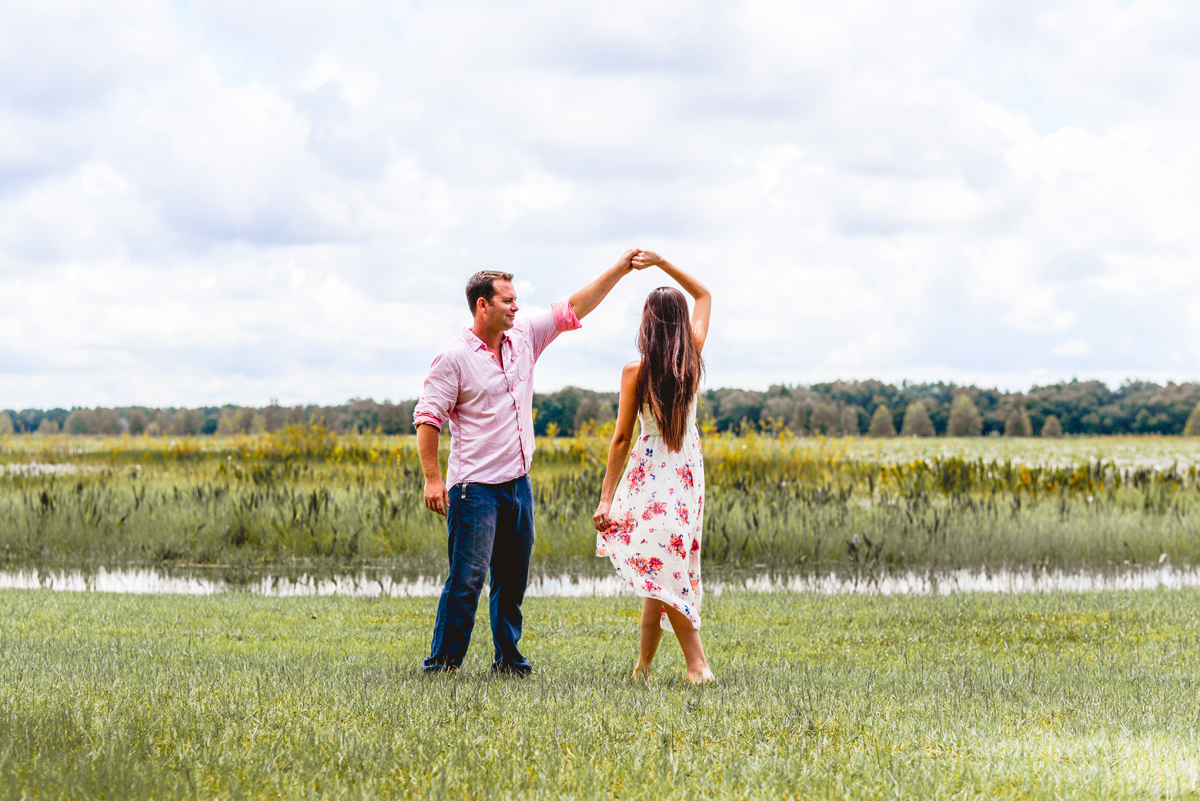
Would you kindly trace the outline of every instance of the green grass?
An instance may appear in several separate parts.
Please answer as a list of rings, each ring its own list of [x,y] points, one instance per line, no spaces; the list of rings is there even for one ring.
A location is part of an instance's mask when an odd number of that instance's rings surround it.
[[[491,678],[486,609],[481,610],[475,644],[460,675],[429,680],[416,670],[426,648],[436,602],[422,599],[268,598],[239,594],[200,598],[3,591],[0,599],[0,798],[154,797],[597,797],[602,798],[1195,797],[1200,786],[1200,622],[1200,594],[1195,591],[1008,596],[888,597],[726,594],[707,598],[703,634],[718,683],[702,688],[685,687],[677,645],[665,639],[651,686],[628,683],[636,642],[634,599],[531,599],[523,646],[540,671],[528,680]]]
[[[703,560],[710,568],[878,576],[886,573],[972,569],[1118,570],[1133,565],[1200,565],[1200,478],[1195,441],[1181,438],[858,440],[791,439],[718,436],[704,439],[707,482]],[[444,571],[444,521],[423,508],[421,475],[412,438],[332,435],[320,429],[297,429],[270,436],[190,440],[12,436],[0,443],[0,570],[88,570],[134,566],[177,569],[200,563],[238,572],[383,570],[400,577]],[[599,571],[590,519],[599,495],[606,442],[596,436],[540,442],[533,469],[538,538],[533,557],[535,573]]]

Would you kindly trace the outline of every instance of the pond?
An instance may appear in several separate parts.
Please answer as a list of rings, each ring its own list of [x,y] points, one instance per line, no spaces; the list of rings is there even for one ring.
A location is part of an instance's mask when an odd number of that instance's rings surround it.
[[[1084,592],[1107,590],[1171,590],[1200,587],[1200,569],[1164,566],[1108,572],[1019,571],[955,571],[938,574],[912,572],[889,576],[843,575],[835,574],[779,576],[775,575],[720,576],[706,581],[706,592],[782,592],[832,594],[855,593],[884,595],[903,594],[949,594],[963,592],[1009,593]],[[254,577],[223,578],[208,571],[165,573],[147,569],[101,570],[94,572],[0,572],[0,589],[41,589],[60,591],[149,594],[212,595],[227,592],[247,592],[275,597],[333,595],[360,597],[438,597],[444,579],[440,575],[398,579],[386,574],[320,575],[301,574],[293,576],[265,575]],[[614,576],[537,576],[528,584],[527,597],[587,597],[624,595],[632,591]]]

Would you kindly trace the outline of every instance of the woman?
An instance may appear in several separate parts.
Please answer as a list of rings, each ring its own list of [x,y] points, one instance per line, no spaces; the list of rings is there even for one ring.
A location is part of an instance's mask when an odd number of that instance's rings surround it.
[[[601,500],[594,516],[597,538],[597,555],[610,558],[618,574],[643,599],[639,656],[632,678],[646,679],[664,629],[674,631],[687,661],[687,679],[694,684],[712,680],[699,635],[701,602],[700,557],[704,485],[703,461],[695,423],[696,399],[703,367],[701,355],[709,324],[712,297],[703,284],[651,251],[640,251],[632,260],[637,269],[657,265],[695,299],[690,321],[686,300],[677,289],[665,287],[652,291],[646,301],[637,341],[641,358],[624,366],[618,416],[608,458]],[[641,421],[641,435],[629,460],[635,418]]]

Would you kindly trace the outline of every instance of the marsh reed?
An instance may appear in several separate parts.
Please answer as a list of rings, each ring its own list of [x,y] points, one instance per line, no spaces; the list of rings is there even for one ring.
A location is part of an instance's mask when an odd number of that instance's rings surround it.
[[[1168,563],[1179,566],[1200,564],[1200,480],[1195,457],[1183,441],[1160,438],[1008,443],[985,439],[927,442],[709,435],[704,438],[707,490],[703,559],[713,568],[788,573],[835,572],[877,576],[898,571],[1021,569],[1101,570]],[[0,564],[6,569],[94,569],[100,567],[218,565],[231,570],[353,570],[372,567],[404,574],[437,574],[444,566],[444,522],[422,506],[422,480],[413,437],[337,436],[318,424],[257,436],[173,439],[9,436],[0,445]],[[540,441],[533,472],[538,531],[534,570],[590,572],[604,567],[591,556],[595,537],[589,521],[599,492],[607,441],[588,431],[583,436]]]

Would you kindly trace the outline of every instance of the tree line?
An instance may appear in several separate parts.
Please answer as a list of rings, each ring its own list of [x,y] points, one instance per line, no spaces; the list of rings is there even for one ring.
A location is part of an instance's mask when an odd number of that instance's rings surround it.
[[[1123,434],[1200,435],[1200,383],[1162,384],[1129,380],[1113,390],[1100,381],[1072,381],[1033,387],[1027,392],[1009,392],[941,382],[892,384],[868,380],[811,384],[807,386],[775,385],[764,391],[727,388],[705,390],[699,401],[697,415],[706,430],[804,435],[1020,436],[1105,435]],[[415,400],[377,402],[367,397],[332,406],[282,406],[274,401],[264,407],[226,406],[189,408],[121,407],[7,411],[0,414],[0,433],[46,433],[175,436],[271,432],[289,425],[321,422],[336,433],[411,434]],[[535,432],[541,436],[572,435],[588,426],[596,428],[615,419],[618,394],[568,387],[556,392],[534,394]]]
[[[820,383],[807,386],[773,385],[766,392],[733,388],[710,389],[702,394],[697,413],[701,423],[717,431],[790,432],[795,435],[948,436],[1114,435],[1119,434],[1200,435],[1200,383],[1158,384],[1146,381],[1128,381],[1113,390],[1102,382],[1074,380],[1034,387],[1027,392],[1010,392],[942,382],[890,384],[875,380]],[[599,425],[614,418],[619,395],[567,387],[557,392],[535,396],[537,434],[574,434],[586,424]]]
[[[353,399],[342,405],[309,405],[283,406],[273,401],[265,407],[247,407],[232,405],[186,408],[165,408],[143,407],[27,409],[0,413],[0,434],[9,433],[176,436],[228,435],[242,433],[272,432],[294,424],[307,425],[319,422],[339,434],[374,432],[389,434],[411,433],[415,400],[379,403],[371,399]]]

